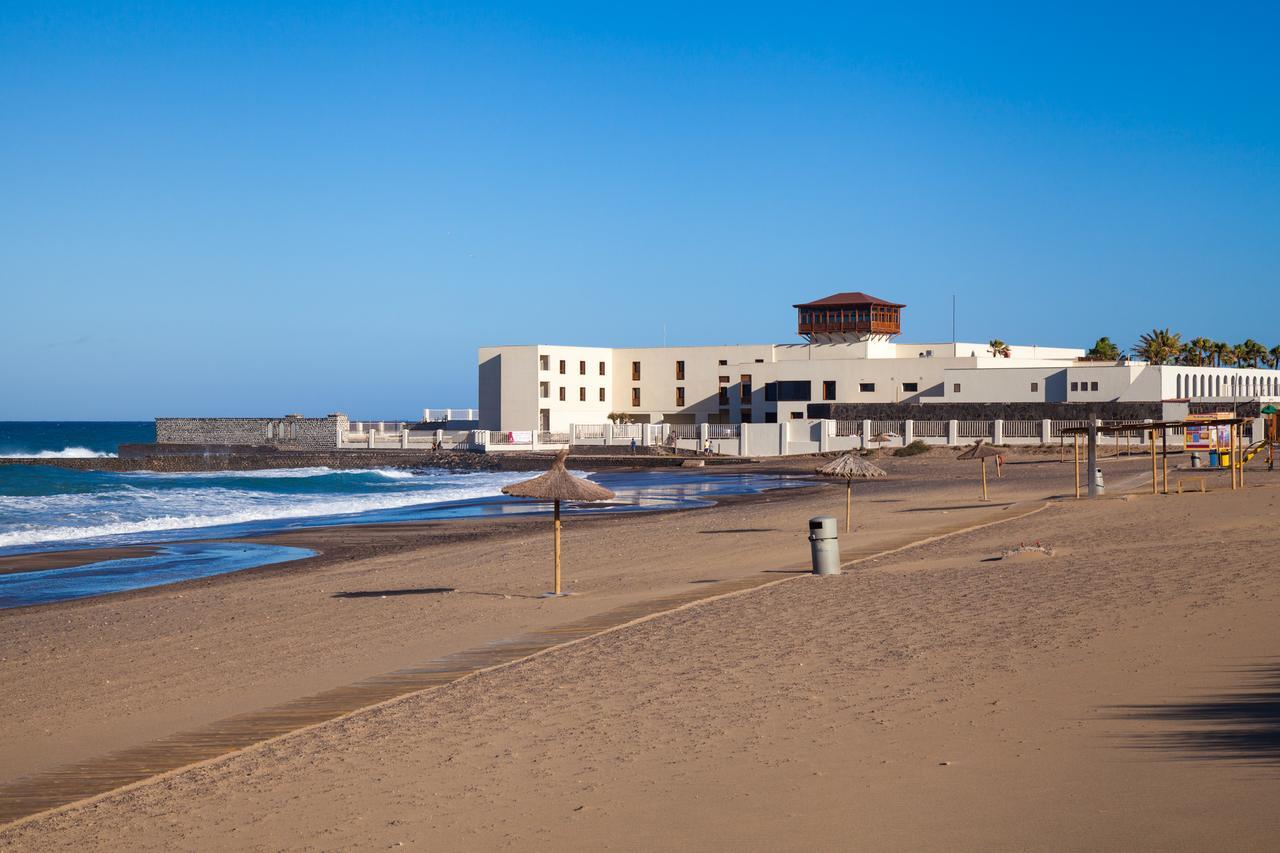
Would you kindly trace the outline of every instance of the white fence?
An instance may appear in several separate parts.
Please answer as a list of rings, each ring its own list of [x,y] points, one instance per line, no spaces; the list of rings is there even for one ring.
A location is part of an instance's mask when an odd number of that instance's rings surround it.
[[[890,449],[918,441],[933,445],[963,446],[982,439],[997,444],[1055,444],[1065,441],[1064,429],[1088,426],[1088,420],[929,420],[847,421],[802,419],[771,423],[725,424],[576,424],[564,432],[424,429],[421,425],[398,422],[353,422],[339,446],[348,449],[471,450],[490,452],[555,450],[579,444],[618,448],[621,453],[632,445],[703,452],[709,447],[712,453],[732,456],[757,457],[884,447]],[[1119,422],[1135,428],[1129,440],[1141,445],[1148,441],[1143,431],[1144,421]],[[1170,438],[1182,431],[1173,429]]]

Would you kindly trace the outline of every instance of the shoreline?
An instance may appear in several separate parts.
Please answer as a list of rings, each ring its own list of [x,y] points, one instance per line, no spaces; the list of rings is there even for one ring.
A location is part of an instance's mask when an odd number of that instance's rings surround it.
[[[148,557],[167,546],[239,543],[293,547],[314,551],[314,555],[275,563],[243,568],[208,576],[65,600],[0,609],[0,613],[30,608],[48,608],[178,589],[190,584],[206,584],[259,572],[278,574],[324,567],[332,563],[400,553],[423,547],[484,539],[498,532],[492,528],[502,524],[510,536],[536,535],[544,531],[551,509],[535,508],[530,501],[530,507],[517,513],[392,521],[354,521],[337,524],[323,524],[230,537],[220,536],[173,539],[155,543],[95,546],[0,555],[0,575],[11,575],[82,566],[108,560]],[[571,525],[585,529],[637,515],[664,515],[710,509],[720,505],[736,505],[787,492],[808,494],[829,484],[815,482],[805,485],[769,488],[757,493],[713,496],[704,499],[711,504],[638,509],[625,505],[615,511],[607,508],[569,517]],[[744,473],[736,471],[716,471],[717,476]]]

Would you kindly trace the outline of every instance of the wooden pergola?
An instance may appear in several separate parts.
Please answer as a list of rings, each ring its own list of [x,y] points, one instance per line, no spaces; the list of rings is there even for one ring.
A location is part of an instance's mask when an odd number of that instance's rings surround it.
[[[1087,489],[1089,497],[1096,497],[1097,493],[1093,472],[1097,464],[1097,435],[1126,436],[1148,436],[1150,440],[1152,473],[1151,494],[1168,493],[1168,456],[1167,437],[1170,429],[1209,425],[1230,427],[1231,489],[1243,487],[1244,467],[1241,461],[1244,448],[1243,427],[1252,418],[1234,417],[1210,421],[1192,419],[1116,424],[1091,424],[1087,426],[1063,428],[1062,435],[1072,435],[1074,450],[1075,498],[1081,498],[1081,445],[1084,438],[1089,471]],[[1157,433],[1159,437],[1159,464],[1157,457]]]

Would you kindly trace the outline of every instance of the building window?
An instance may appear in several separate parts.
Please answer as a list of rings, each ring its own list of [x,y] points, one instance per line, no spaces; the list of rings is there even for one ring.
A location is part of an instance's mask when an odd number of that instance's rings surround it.
[[[718,399],[718,404],[721,406],[729,406],[729,388],[724,386],[719,388]]]
[[[559,360],[559,373],[562,375],[566,373],[566,360]]]
[[[741,423],[752,423],[752,413],[750,409],[741,409]]]
[[[722,359],[718,361],[718,365],[721,366],[726,366],[728,362]]]
[[[599,361],[599,375],[603,376],[606,375],[606,363],[603,361]]]
[[[902,385],[903,392],[912,393],[918,392],[918,383],[914,382],[904,382]]]
[[[803,418],[803,412],[797,411],[792,411],[790,414],[790,418],[793,420],[798,420]]]
[[[685,388],[682,386],[676,386],[676,407],[685,407]]]
[[[639,381],[641,377],[641,363],[638,361],[632,363],[632,381]]]
[[[580,368],[580,375],[586,375],[587,371],[587,364],[585,360],[581,360],[579,364]]]
[[[539,382],[539,395],[541,399],[549,399],[549,382]]]
[[[678,380],[685,380],[685,363],[682,359],[675,362],[675,378]]]
[[[1030,390],[1033,392],[1037,392],[1039,389],[1039,382],[1030,382]]]
[[[771,412],[765,412],[765,423],[777,423],[778,417],[777,412]]]
[[[961,383],[953,383],[953,393],[961,393]]]
[[[752,388],[752,377],[748,374],[742,374],[740,377],[740,402],[747,403],[751,402]]]
[[[585,402],[587,398],[587,389],[584,387],[580,387],[580,391],[579,398],[580,401]]]
[[[731,380],[729,376],[719,376],[718,379],[719,383],[724,384],[729,384]]]
[[[1098,391],[1099,389],[1098,382],[1093,380],[1090,384],[1090,391]]]
[[[549,371],[549,356],[544,354],[539,356],[539,369],[542,371]]]
[[[760,358],[756,358],[754,363],[764,363],[764,359]]]
[[[836,382],[832,380],[825,380],[823,383],[823,401],[835,401],[837,397],[837,389]]]
[[[640,388],[632,388],[632,400],[631,405],[634,407],[639,407],[641,404]]]
[[[566,388],[562,385],[559,389],[559,401],[566,401]]]
[[[603,387],[598,390],[599,402],[606,402],[606,391]]]
[[[1070,383],[1070,390],[1074,392],[1079,390],[1079,382],[1074,381]]]
[[[859,391],[862,393],[871,393],[875,392],[875,383],[867,383],[859,383]]]

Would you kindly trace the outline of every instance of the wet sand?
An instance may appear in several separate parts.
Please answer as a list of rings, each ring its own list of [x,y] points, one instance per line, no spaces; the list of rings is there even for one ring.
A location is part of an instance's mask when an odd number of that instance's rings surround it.
[[[1274,553],[1276,488],[1263,473],[1244,492],[1055,504],[1033,517],[902,552],[838,579],[806,578],[696,606],[310,730],[95,803],[91,822],[81,806],[0,833],[8,846],[200,849],[432,845],[438,849],[794,849],[838,846],[871,849],[1082,849],[1104,845],[1169,849],[1174,839],[1209,839],[1208,825],[1228,825],[1240,850],[1264,838],[1276,775],[1240,761],[1140,739],[1179,725],[1140,719],[1120,706],[1171,703],[1210,689],[1244,689],[1236,665],[1266,662],[1278,590],[1263,554]],[[0,674],[12,688],[0,701],[9,726],[0,762],[8,779],[192,725],[688,585],[806,567],[805,519],[843,507],[842,486],[734,500],[709,510],[578,520],[566,529],[566,576],[580,596],[550,601],[534,597],[544,586],[550,539],[541,518],[302,530],[268,540],[325,550],[312,560],[168,587],[0,614]],[[856,485],[860,545],[982,512],[971,470],[929,458],[885,461],[897,479]],[[992,490],[999,503],[1062,494],[1071,484],[1069,465],[1011,464]],[[991,560],[1005,546],[1050,539],[1056,554]],[[1141,459],[1109,463],[1108,483],[1142,477]]]
[[[107,560],[144,557],[155,553],[156,548],[148,545],[130,546],[10,555],[0,556],[0,574],[8,574],[74,567]]]

